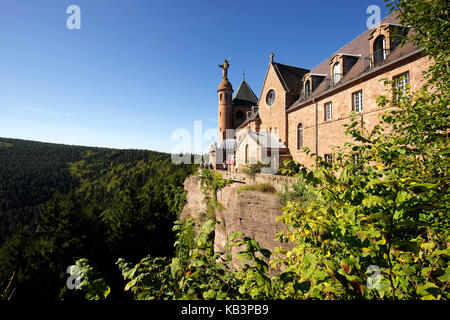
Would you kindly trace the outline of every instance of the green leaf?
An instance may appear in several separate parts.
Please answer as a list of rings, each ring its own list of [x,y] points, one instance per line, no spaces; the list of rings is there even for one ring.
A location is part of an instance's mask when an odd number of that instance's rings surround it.
[[[440,281],[445,282],[450,281],[450,268],[448,267],[447,267],[444,274],[436,278]]]
[[[126,284],[124,291],[128,291],[128,290],[136,285],[137,279],[138,278],[136,278],[132,280]]]
[[[233,232],[229,240],[230,242],[235,240],[235,239],[239,238],[243,236],[243,233],[241,232]]]
[[[261,287],[264,286],[265,282],[265,280],[263,276],[262,276],[259,272],[256,276],[257,285]]]
[[[104,299],[106,299],[109,294],[111,290],[109,286],[106,286],[106,289],[103,293]]]
[[[172,278],[174,278],[175,279],[177,275],[178,271],[179,271],[181,266],[180,265],[179,258],[173,258],[172,261],[171,265],[170,263],[170,267]]]
[[[305,293],[309,291],[311,287],[311,283],[308,281],[302,281],[304,282],[296,283],[294,285],[294,289],[297,291],[302,291],[300,292]]]
[[[419,286],[417,289],[417,294],[421,295],[422,296],[426,296],[432,294],[430,295],[437,296],[439,293],[439,288],[433,283],[432,283],[429,282],[424,285]]]

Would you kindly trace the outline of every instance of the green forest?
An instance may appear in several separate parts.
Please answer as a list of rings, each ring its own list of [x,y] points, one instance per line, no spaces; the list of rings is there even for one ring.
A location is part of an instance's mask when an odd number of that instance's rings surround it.
[[[98,267],[113,289],[122,285],[122,276],[112,267],[119,257],[136,262],[145,255],[173,256],[174,235],[172,227],[185,201],[184,181],[196,167],[189,165],[173,165],[169,154],[137,150],[118,150],[61,145],[11,139],[0,138],[0,295],[10,282],[6,295],[14,300],[33,299],[76,299],[78,292],[71,292],[66,289],[67,267],[82,257],[87,258]],[[111,298],[127,299],[122,290],[112,290]]]

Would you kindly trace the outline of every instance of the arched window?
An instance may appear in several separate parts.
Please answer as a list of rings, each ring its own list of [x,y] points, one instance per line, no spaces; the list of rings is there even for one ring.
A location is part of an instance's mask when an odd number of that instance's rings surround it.
[[[336,85],[341,79],[341,70],[340,63],[338,62],[336,62],[333,67],[333,84]]]
[[[247,144],[245,148],[245,164],[248,164],[249,158],[249,153],[248,155],[249,151],[249,145]]]
[[[298,150],[302,148],[303,146],[303,128],[302,123],[299,123],[297,129],[297,144]]]
[[[387,55],[386,44],[386,39],[384,35],[379,35],[375,40],[373,46],[374,61],[374,65],[378,65],[379,64],[385,60]]]
[[[308,98],[310,96],[311,92],[311,87],[310,80],[307,80],[305,84],[305,98]]]

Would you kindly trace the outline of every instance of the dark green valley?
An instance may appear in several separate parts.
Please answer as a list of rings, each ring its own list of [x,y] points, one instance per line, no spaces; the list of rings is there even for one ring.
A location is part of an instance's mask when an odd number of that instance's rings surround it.
[[[29,299],[84,299],[84,294],[66,289],[67,267],[82,257],[89,259],[98,269],[111,287],[123,286],[121,274],[112,267],[119,257],[134,262],[147,255],[170,257],[173,253],[174,234],[172,230],[173,224],[185,202],[183,182],[196,167],[188,165],[173,165],[170,154],[139,150],[120,150],[52,144],[21,140],[0,138],[0,293],[14,300]],[[111,299],[127,299],[122,290],[111,290]]]

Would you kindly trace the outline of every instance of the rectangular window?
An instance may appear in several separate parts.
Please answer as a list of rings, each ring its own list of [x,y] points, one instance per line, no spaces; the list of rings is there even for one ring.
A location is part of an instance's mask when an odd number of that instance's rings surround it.
[[[324,155],[325,159],[326,162],[331,164],[332,162],[333,164],[333,159],[331,154],[326,154]]]
[[[332,119],[332,104],[333,103],[329,102],[327,103],[326,103],[324,108],[325,110],[324,109],[325,117],[325,121],[333,120]]]
[[[362,90],[359,91],[352,94],[352,111],[356,112],[358,113],[363,111],[363,99]]]
[[[410,83],[409,71],[404,73],[399,75],[393,78],[394,82],[394,86],[395,86],[398,92],[398,94],[396,94],[395,98],[397,101],[400,97],[398,96],[401,95],[409,99],[409,95],[407,91],[407,87]]]

